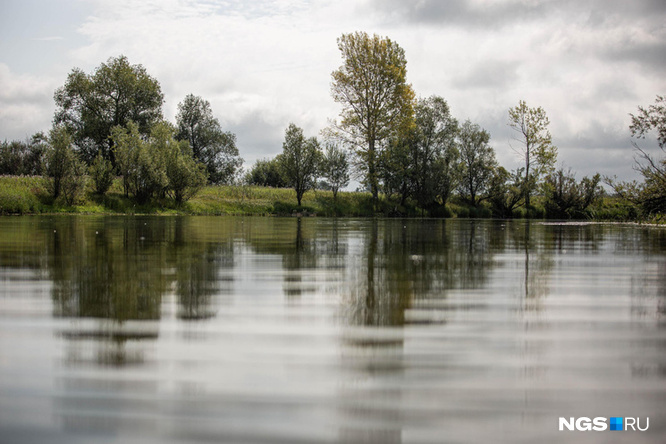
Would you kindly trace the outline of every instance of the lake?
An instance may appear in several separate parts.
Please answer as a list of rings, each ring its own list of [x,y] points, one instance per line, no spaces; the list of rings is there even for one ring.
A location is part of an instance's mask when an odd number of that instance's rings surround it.
[[[192,217],[25,216],[0,218],[0,443],[103,443],[222,442],[256,443],[623,442],[666,443],[666,228],[625,224],[551,223],[535,221]],[[559,418],[634,417],[645,431],[558,431]]]

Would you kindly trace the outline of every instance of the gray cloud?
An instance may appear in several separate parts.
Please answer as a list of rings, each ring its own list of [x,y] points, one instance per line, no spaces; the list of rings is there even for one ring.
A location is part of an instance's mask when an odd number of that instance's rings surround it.
[[[515,61],[493,60],[487,60],[474,65],[468,70],[453,78],[452,85],[457,88],[478,88],[501,89],[505,88],[517,78],[517,70],[518,66]]]
[[[518,21],[526,20],[544,16],[552,7],[551,3],[544,2],[525,4],[516,1],[497,3],[486,5],[475,5],[467,0],[453,0],[449,1],[433,0],[425,0],[417,2],[407,2],[399,0],[373,0],[372,5],[383,17],[387,21],[395,23],[406,21],[410,23],[433,24],[446,24],[467,27],[500,27],[507,26]]]
[[[452,25],[463,27],[503,28],[522,22],[545,19],[564,18],[568,20],[579,17],[585,17],[591,26],[606,26],[617,21],[630,22],[638,18],[658,27],[666,13],[666,8],[662,0],[636,0],[629,2],[621,0],[599,0],[583,2],[576,0],[544,0],[532,2],[517,0],[498,2],[487,2],[464,0],[423,0],[416,2],[407,2],[400,0],[371,0],[370,5],[384,21],[395,24],[399,23],[408,24]]]

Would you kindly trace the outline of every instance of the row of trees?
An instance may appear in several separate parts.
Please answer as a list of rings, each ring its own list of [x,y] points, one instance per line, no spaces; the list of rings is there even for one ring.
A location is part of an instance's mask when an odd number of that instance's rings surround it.
[[[529,107],[523,100],[508,111],[508,124],[516,133],[514,148],[523,165],[510,172],[498,164],[488,132],[469,120],[459,124],[443,97],[418,98],[407,80],[405,51],[390,39],[358,32],[341,36],[337,41],[344,63],[332,73],[331,95],[341,106],[340,118],[323,131],[324,144],[314,137],[306,138],[302,129],[291,123],[286,130],[282,153],[275,158],[258,161],[244,179],[251,184],[294,188],[299,206],[306,191],[317,186],[332,189],[336,199],[338,190],[348,185],[350,174],[356,175],[377,205],[380,193],[403,206],[409,199],[429,214],[438,214],[455,192],[467,204],[477,207],[487,202],[497,216],[509,217],[518,205],[530,209],[535,192],[545,197],[548,212],[563,216],[579,215],[600,194],[599,175],[577,182],[572,171],[555,170],[557,151],[548,128],[550,122],[542,107]],[[69,202],[81,187],[81,176],[90,175],[97,193],[106,193],[115,176],[121,176],[125,194],[143,201],[155,196],[185,200],[206,183],[223,184],[238,182],[242,164],[234,134],[222,130],[219,121],[214,117],[209,102],[190,93],[178,106],[175,125],[165,122],[162,113],[163,96],[159,83],[140,65],[131,65],[125,56],[103,62],[91,75],[75,68],[55,94],[56,110],[53,129],[48,137],[40,133],[23,142],[5,142],[0,145],[0,174],[46,174],[52,177],[53,196],[64,195]],[[654,160],[635,145],[643,161],[638,167],[645,178],[644,183],[620,183],[605,179],[618,193],[642,206],[647,212],[664,211],[664,161]],[[660,148],[664,149],[664,98],[658,97],[657,104],[633,116],[632,135],[641,137],[654,129],[659,133]]]
[[[531,108],[523,101],[509,111],[509,126],[517,133],[515,150],[523,160],[523,166],[510,173],[499,165],[487,131],[468,120],[461,124],[452,116],[446,100],[438,96],[417,99],[412,87],[406,81],[406,61],[404,51],[390,39],[359,32],[343,35],[338,41],[344,64],[332,74],[331,96],[342,105],[340,119],[322,132],[330,145],[336,147],[335,152],[345,156],[345,148],[351,155],[349,161],[345,158],[345,170],[330,167],[330,159],[317,168],[317,157],[322,158],[317,139],[303,139],[302,131],[293,124],[287,129],[282,153],[274,159],[265,159],[257,162],[246,178],[252,184],[295,187],[299,206],[303,192],[317,184],[316,177],[319,172],[330,184],[336,171],[348,176],[347,165],[351,166],[377,204],[380,193],[403,206],[410,198],[421,208],[435,214],[441,211],[453,193],[457,192],[464,202],[475,207],[489,201],[496,215],[507,217],[521,204],[531,208],[531,197],[537,189],[548,196],[549,211],[564,216],[583,211],[599,194],[599,175],[577,182],[570,171],[555,171],[557,152],[548,129],[549,120],[543,108]]]
[[[301,128],[291,122],[285,132],[285,139],[283,145],[283,151],[273,159],[265,159],[257,161],[252,169],[245,177],[245,182],[252,185],[256,185],[276,187],[292,187],[295,191],[299,207],[305,192],[311,189],[320,188],[331,190],[335,201],[339,190],[347,186],[350,180],[350,166],[348,153],[336,145],[329,142],[324,151],[316,137],[306,138]]]

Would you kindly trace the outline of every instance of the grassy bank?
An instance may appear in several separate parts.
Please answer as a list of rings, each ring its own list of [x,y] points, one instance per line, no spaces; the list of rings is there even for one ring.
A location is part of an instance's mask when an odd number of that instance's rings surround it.
[[[133,199],[124,196],[120,182],[116,181],[106,195],[100,196],[89,190],[82,194],[71,207],[50,198],[46,181],[40,177],[0,176],[0,214],[74,213],[79,214],[157,214],[218,215],[291,215],[296,213],[323,216],[335,216],[368,217],[373,215],[371,195],[367,193],[340,192],[334,201],[332,191],[310,191],[305,194],[301,206],[297,206],[295,192],[291,189],[279,189],[251,186],[207,186],[188,201],[178,205],[171,199],[156,199],[144,204],[139,204]],[[381,211],[388,211],[388,205],[382,205]]]
[[[280,189],[251,186],[207,186],[187,202],[178,205],[171,199],[159,199],[140,205],[134,200],[123,195],[120,181],[116,181],[106,195],[100,196],[87,189],[72,206],[66,206],[50,197],[45,179],[37,177],[0,176],[0,214],[74,213],[79,214],[147,214],[166,215],[170,214],[195,215],[275,215],[279,216],[302,214],[322,216],[371,217],[376,215],[418,217],[428,215],[413,203],[402,206],[392,201],[381,198],[377,212],[373,211],[372,200],[370,193],[354,192],[339,192],[336,201],[330,191],[309,191],[304,195],[302,206],[297,206],[295,192],[291,189]],[[587,218],[598,220],[635,220],[639,217],[635,207],[619,199],[606,197],[588,210]],[[488,206],[473,207],[454,199],[434,217],[458,217],[489,218],[493,216]],[[537,196],[534,208],[527,212],[523,207],[515,210],[513,216],[517,218],[545,218],[545,211]]]

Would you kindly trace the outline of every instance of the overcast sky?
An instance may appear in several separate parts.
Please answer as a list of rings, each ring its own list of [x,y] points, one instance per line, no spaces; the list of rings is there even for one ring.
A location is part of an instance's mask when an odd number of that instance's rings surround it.
[[[509,0],[505,1],[483,0],[252,0],[0,0],[0,139],[22,139],[35,132],[49,129],[54,110],[53,93],[75,66],[89,73],[110,57],[126,54],[132,64],[142,64],[160,83],[165,96],[164,115],[173,122],[178,104],[189,92],[207,99],[224,129],[234,132],[247,169],[257,159],[279,153],[286,128],[290,121],[304,128],[306,136],[315,136],[341,111],[330,95],[331,72],[342,64],[336,40],[341,34],[359,30],[390,37],[406,50],[408,78],[418,96],[440,95],[446,99],[458,121],[471,120],[489,131],[501,164],[512,170],[520,163],[511,148],[513,135],[508,125],[508,109],[523,99],[532,107],[542,106],[550,117],[552,138],[559,149],[558,164],[575,170],[578,178],[597,172],[635,179],[628,114],[653,103],[657,94],[666,95],[666,0]],[[654,140],[639,141],[648,151],[657,146]]]

